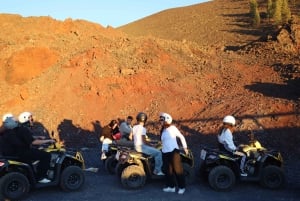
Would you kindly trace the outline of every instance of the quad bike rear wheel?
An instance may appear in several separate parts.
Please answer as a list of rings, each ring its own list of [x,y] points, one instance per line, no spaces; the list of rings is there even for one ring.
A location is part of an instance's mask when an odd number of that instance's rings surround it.
[[[236,178],[233,171],[228,167],[226,166],[221,165],[215,167],[209,172],[208,179],[210,185],[214,190],[221,191],[227,191],[231,190],[235,183],[236,179]]]
[[[270,189],[277,189],[283,186],[283,185],[285,181],[283,170],[280,167],[272,165],[268,165],[263,169],[262,176],[260,181],[261,185]]]
[[[194,168],[189,165],[190,164],[184,163],[182,164],[185,177],[186,183],[188,184],[192,184],[194,182],[195,178],[195,173]]]
[[[118,162],[115,158],[115,155],[112,155],[108,157],[105,161],[105,167],[106,171],[110,174],[115,174],[115,172],[116,166]]]
[[[210,172],[206,171],[205,161],[201,159],[200,161],[199,170],[197,172],[197,176],[198,176],[206,182],[208,182],[208,173]]]
[[[127,167],[122,171],[121,180],[122,185],[126,188],[132,189],[136,189],[141,187],[145,185],[146,179],[146,177],[145,172],[143,168],[137,165],[131,165]]]
[[[118,162],[115,168],[115,174],[117,175],[118,179],[121,179],[121,176],[124,169],[125,168],[128,166],[122,163]]]
[[[3,198],[11,200],[18,200],[23,198],[26,196],[30,189],[30,185],[28,180],[26,176],[20,173],[16,172],[10,172],[12,173],[7,173],[7,174],[1,177],[0,182],[1,189],[1,194],[3,197]]]
[[[61,188],[65,191],[74,191],[80,189],[84,183],[85,179],[85,177],[83,171],[80,167],[76,166],[69,166],[65,168],[62,173],[60,183]]]

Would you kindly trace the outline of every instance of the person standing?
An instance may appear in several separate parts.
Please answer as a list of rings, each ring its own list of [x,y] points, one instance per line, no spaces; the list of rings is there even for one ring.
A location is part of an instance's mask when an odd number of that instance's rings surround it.
[[[158,175],[164,175],[164,174],[161,169],[162,167],[162,155],[161,151],[157,149],[146,144],[146,133],[147,131],[145,127],[144,127],[147,120],[147,116],[145,113],[141,112],[136,115],[137,124],[133,126],[132,132],[132,136],[129,137],[132,138],[133,136],[134,146],[135,150],[142,153],[153,156],[155,161],[155,167],[153,173],[153,174]]]
[[[176,183],[178,186],[178,194],[184,194],[186,186],[184,173],[180,155],[179,146],[177,142],[177,137],[179,138],[186,154],[188,154],[187,144],[185,138],[175,125],[172,125],[172,118],[169,114],[165,113],[161,113],[159,119],[162,126],[161,134],[162,150],[163,162],[167,169],[166,176],[166,187],[162,189],[165,192],[176,192]]]

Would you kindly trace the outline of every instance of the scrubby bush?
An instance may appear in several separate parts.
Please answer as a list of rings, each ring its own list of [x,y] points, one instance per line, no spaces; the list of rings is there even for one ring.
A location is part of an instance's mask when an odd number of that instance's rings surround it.
[[[267,5],[267,13],[269,20],[272,19],[273,19],[274,23],[279,25],[282,24],[287,23],[291,18],[291,12],[289,6],[288,0],[268,0]]]
[[[257,27],[258,26],[260,25],[260,15],[258,9],[258,4],[256,0],[250,0],[250,14],[252,22],[252,25]]]
[[[287,23],[291,18],[291,12],[288,4],[288,0],[282,0],[282,9],[281,11],[282,15],[281,13],[282,17],[282,23]]]

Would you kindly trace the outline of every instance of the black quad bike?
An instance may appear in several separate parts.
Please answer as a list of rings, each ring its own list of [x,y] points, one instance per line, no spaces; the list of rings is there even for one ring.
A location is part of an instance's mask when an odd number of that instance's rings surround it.
[[[65,191],[72,191],[79,190],[83,185],[85,180],[85,176],[83,170],[85,166],[83,157],[81,153],[77,151],[67,151],[63,148],[58,148],[54,145],[50,145],[48,148],[44,148],[44,151],[51,153],[51,157],[50,168],[48,171],[48,178],[52,181],[48,183],[38,183],[36,178],[37,168],[39,161],[36,161],[31,164],[20,162],[17,157],[0,156],[0,193],[2,198],[12,200],[19,200],[25,197],[32,188],[36,188],[52,186],[59,186]]]
[[[116,173],[122,184],[124,188],[131,189],[135,189],[140,188],[145,185],[147,179],[163,179],[165,176],[154,175],[153,173],[155,162],[153,157],[142,153],[137,152],[134,150],[128,148],[124,148],[118,151],[115,158],[119,161],[116,167]],[[184,173],[186,177],[186,183],[192,183],[195,177],[194,166],[194,159],[191,150],[189,150],[189,154],[187,156],[182,149],[180,153],[183,165]]]
[[[254,135],[252,134],[249,136],[251,137],[249,145],[242,145],[239,147],[242,152],[244,152],[247,156],[245,164],[245,171],[247,174],[247,176],[241,176],[240,171],[240,165],[241,157],[232,155],[232,154],[223,152],[218,149],[204,148],[201,150],[200,159],[200,175],[204,176],[208,180],[209,184],[214,190],[221,191],[227,191],[231,190],[235,183],[238,178],[241,181],[247,181],[260,182],[261,185],[270,189],[277,189],[284,185],[285,179],[283,168],[283,160],[280,152],[275,150],[268,150],[262,146],[257,140],[254,140]]]

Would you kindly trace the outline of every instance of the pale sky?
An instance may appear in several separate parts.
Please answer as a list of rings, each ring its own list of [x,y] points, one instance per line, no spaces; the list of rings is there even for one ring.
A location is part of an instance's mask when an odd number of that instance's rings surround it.
[[[137,20],[161,11],[171,8],[186,6],[207,2],[209,0],[126,0],[128,1],[122,0],[1,0],[0,9],[0,13],[19,14],[24,17],[35,16],[49,16],[58,20],[64,20],[67,18],[72,18],[73,20],[82,19],[100,24],[103,26],[108,26],[117,27]]]

